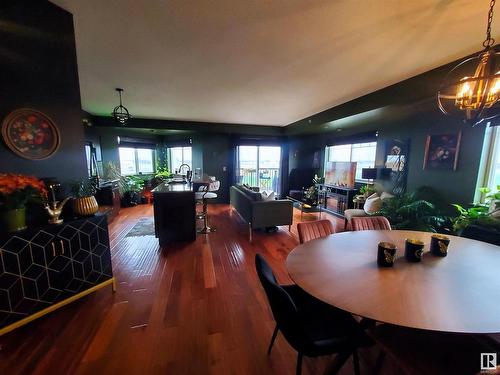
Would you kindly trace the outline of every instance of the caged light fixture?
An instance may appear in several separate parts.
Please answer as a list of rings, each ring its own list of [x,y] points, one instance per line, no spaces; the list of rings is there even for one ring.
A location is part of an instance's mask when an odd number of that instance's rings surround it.
[[[437,94],[438,105],[443,113],[462,119],[466,123],[474,126],[486,120],[491,120],[500,115],[500,105],[499,101],[500,87],[500,62],[499,53],[493,48],[495,41],[491,36],[491,27],[495,0],[491,0],[487,23],[486,38],[483,42],[483,51],[477,56],[462,61],[449,72]]]
[[[119,94],[119,96],[120,104],[113,109],[112,113],[112,117],[118,122],[122,125],[125,125],[127,121],[131,118],[131,116],[127,108],[122,105],[122,92],[125,91],[121,88],[117,88],[115,89]]]

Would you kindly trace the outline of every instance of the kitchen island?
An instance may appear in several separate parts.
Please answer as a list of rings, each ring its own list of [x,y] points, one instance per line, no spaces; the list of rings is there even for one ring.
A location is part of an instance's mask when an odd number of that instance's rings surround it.
[[[194,241],[196,238],[195,195],[192,183],[186,182],[176,182],[167,180],[152,190],[154,203],[154,214],[155,234],[159,241],[160,246],[164,246],[175,241]]]

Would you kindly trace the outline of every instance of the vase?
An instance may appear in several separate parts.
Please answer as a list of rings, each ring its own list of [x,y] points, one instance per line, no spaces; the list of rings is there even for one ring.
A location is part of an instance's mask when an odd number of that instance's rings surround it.
[[[98,212],[98,204],[94,196],[89,197],[75,198],[73,201],[73,210],[76,215],[81,216],[91,216]]]
[[[26,229],[26,209],[24,208],[20,208],[8,210],[3,213],[3,220],[6,226],[7,231],[10,232],[20,231],[21,230]]]

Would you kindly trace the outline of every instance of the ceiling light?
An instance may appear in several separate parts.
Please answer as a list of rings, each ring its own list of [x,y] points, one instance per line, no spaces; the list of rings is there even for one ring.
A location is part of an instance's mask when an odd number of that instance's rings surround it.
[[[491,36],[491,28],[495,0],[491,0],[487,23],[486,38],[483,43],[484,50],[477,56],[461,62],[449,72],[437,94],[438,104],[443,113],[457,117],[474,126],[486,120],[490,120],[500,115],[500,104],[498,100],[500,93],[500,77],[499,54],[493,47],[495,41]]]
[[[127,108],[122,105],[122,92],[125,91],[121,88],[117,88],[115,89],[119,94],[119,96],[120,104],[113,109],[112,115],[114,119],[122,125],[125,125],[127,121],[132,117],[127,109]]]

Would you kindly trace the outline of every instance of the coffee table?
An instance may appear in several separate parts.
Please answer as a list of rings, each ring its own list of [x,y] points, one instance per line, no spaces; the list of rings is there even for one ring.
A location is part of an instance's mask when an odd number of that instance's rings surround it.
[[[287,199],[291,200],[293,203],[293,207],[294,207],[300,210],[301,214],[300,218],[302,219],[304,211],[306,213],[318,213],[318,219],[321,219],[322,212],[322,208],[320,204],[314,206],[302,201],[287,196]]]

